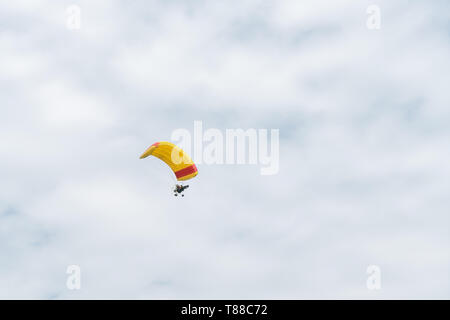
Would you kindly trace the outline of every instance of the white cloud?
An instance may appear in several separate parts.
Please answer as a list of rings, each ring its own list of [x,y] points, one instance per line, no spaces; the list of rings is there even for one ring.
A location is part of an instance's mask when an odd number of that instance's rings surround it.
[[[310,3],[294,1],[270,3],[265,1],[211,2],[199,3],[144,1],[125,6],[117,2],[81,2],[83,28],[72,32],[65,27],[65,4],[15,2],[0,5],[0,112],[0,256],[0,298],[448,298],[448,217],[449,161],[448,142],[448,32],[442,3],[380,2],[382,29],[373,32],[366,28],[366,4],[347,1]],[[182,200],[172,197],[170,171],[156,159],[137,159],[144,149],[157,140],[167,140],[176,128],[192,129],[194,120],[203,120],[205,128],[280,128],[280,174],[260,177],[258,166],[199,166],[199,174]],[[382,290],[376,293],[366,290],[366,266],[374,264],[382,267]],[[72,264],[82,266],[82,290],[66,290],[66,267]]]

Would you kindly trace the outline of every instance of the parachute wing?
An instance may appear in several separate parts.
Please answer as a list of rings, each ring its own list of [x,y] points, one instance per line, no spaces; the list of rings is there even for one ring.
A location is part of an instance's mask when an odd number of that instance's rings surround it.
[[[171,169],[174,173],[178,181],[183,181],[191,179],[198,175],[198,171],[194,163],[190,157],[180,148],[174,144],[169,142],[156,142],[149,147],[140,157],[141,160],[151,155],[156,157],[160,159],[166,163]]]

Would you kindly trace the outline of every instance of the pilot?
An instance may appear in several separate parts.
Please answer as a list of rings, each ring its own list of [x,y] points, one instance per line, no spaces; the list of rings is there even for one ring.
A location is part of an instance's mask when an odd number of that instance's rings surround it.
[[[178,194],[176,193],[181,193],[190,186],[188,185],[184,186],[180,185],[177,184],[175,187],[174,191],[174,195],[177,196]],[[183,197],[185,196],[183,195],[182,195]]]

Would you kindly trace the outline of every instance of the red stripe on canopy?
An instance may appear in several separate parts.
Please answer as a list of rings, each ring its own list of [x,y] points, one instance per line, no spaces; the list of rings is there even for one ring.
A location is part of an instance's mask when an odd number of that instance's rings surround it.
[[[187,167],[175,172],[176,178],[178,179],[183,177],[194,173],[197,172],[197,168],[196,168],[195,164],[194,164]]]

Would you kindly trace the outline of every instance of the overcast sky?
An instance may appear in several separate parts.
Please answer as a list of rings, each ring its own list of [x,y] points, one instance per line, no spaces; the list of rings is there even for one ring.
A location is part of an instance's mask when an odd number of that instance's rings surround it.
[[[449,1],[279,1],[257,0],[221,1],[0,1],[0,298],[78,299],[107,298],[143,299],[338,298],[343,299],[450,298],[450,149],[450,48]],[[182,127],[192,132],[195,119],[203,122],[204,129],[280,129],[280,169],[277,175],[262,176],[258,165],[198,165],[199,175],[193,180],[184,198],[175,198],[171,191],[173,179],[166,165],[154,157],[139,161],[140,154],[155,141],[169,141],[173,131]],[[68,265],[81,267],[81,290],[69,290],[66,286]],[[381,290],[369,290],[366,285],[368,265],[380,266]],[[367,28],[369,4],[380,8],[381,29]],[[67,9],[72,3],[81,9],[80,29],[70,27]]]

